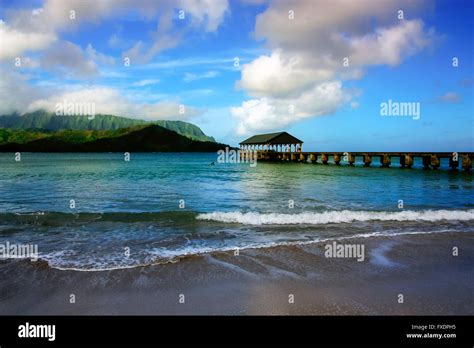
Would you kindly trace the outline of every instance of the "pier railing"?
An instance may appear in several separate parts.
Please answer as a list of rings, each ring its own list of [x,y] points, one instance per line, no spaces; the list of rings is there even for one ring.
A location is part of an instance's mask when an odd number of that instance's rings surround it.
[[[392,163],[392,161],[398,159],[401,168],[412,168],[415,158],[421,158],[424,169],[438,169],[441,164],[441,159],[445,158],[449,158],[449,166],[453,169],[458,169],[460,163],[463,170],[468,171],[472,170],[472,163],[474,156],[474,152],[280,152],[269,150],[257,150],[257,160],[260,161],[314,163],[326,165],[330,163],[337,165],[344,163],[353,166],[356,162],[356,157],[362,158],[363,166],[368,167],[377,164],[377,159],[381,167],[389,167]],[[244,150],[240,155],[245,158],[246,154]]]

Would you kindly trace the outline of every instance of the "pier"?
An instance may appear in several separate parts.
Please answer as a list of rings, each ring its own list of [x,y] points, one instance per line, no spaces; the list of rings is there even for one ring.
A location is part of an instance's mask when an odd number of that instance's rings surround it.
[[[398,162],[401,168],[411,168],[414,164],[415,158],[420,158],[424,169],[438,169],[441,165],[441,159],[448,159],[450,169],[457,170],[461,166],[462,170],[467,171],[471,171],[474,157],[474,152],[359,152],[330,152],[326,151],[322,152],[315,151],[307,152],[302,151],[303,142],[286,132],[275,133],[256,135],[240,143],[240,156],[244,159],[251,151],[257,153],[257,161],[282,162],[290,162],[309,163],[327,165],[329,164],[340,165],[344,162],[350,166],[354,166],[357,158],[362,162],[364,167],[377,166],[384,167],[388,167]]]

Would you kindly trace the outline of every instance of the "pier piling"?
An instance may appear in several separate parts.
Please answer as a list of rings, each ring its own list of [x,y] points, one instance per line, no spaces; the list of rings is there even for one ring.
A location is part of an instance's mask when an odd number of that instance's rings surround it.
[[[347,154],[348,160],[348,162],[350,166],[353,166],[355,162],[355,155],[349,153]]]
[[[391,164],[391,159],[389,155],[387,154],[383,154],[380,158],[381,162],[381,166],[384,167],[389,167]]]
[[[321,156],[321,160],[324,165],[327,165],[328,163],[328,155],[324,153],[322,153]]]
[[[470,156],[467,154],[463,154],[462,157],[462,167],[464,171],[470,171],[472,168],[472,156]]]
[[[402,168],[411,168],[413,164],[413,157],[410,155],[406,154],[404,155],[400,155],[400,164]]]
[[[407,153],[397,152],[304,152],[300,151],[294,152],[287,151],[283,152],[279,152],[274,150],[265,150],[257,150],[257,157],[259,161],[278,161],[307,163],[321,163],[325,165],[329,165],[329,157],[331,157],[331,164],[338,165],[348,164],[350,166],[354,166],[356,162],[356,156],[362,157],[363,167],[370,167],[374,156],[380,158],[380,166],[386,168],[391,166],[393,157],[399,157],[400,168],[412,168],[416,158],[421,159],[422,164],[424,169],[439,169],[441,166],[441,159],[449,160],[449,167],[454,170],[458,169],[460,160],[462,169],[467,172],[472,170],[472,162],[474,157],[474,153],[470,152],[456,153],[460,158],[459,160],[453,160],[459,157],[453,157],[453,152],[438,152],[434,153],[416,152]],[[241,154],[241,158],[246,158],[250,155],[245,152]],[[320,155],[320,162],[318,160]]]
[[[364,166],[366,167],[370,167],[372,160],[372,156],[366,154],[365,153],[363,157],[364,161]]]
[[[433,169],[438,169],[440,166],[440,162],[439,158],[435,155],[431,155],[431,165]]]

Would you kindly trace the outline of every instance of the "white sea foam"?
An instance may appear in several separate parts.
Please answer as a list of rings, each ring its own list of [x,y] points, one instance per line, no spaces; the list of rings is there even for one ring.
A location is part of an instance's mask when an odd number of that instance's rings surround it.
[[[379,237],[393,237],[407,235],[418,235],[456,232],[460,231],[453,229],[445,229],[433,231],[412,231],[394,232],[390,231],[365,233],[346,236],[322,238],[317,238],[312,240],[296,241],[265,242],[263,243],[249,243],[245,246],[207,247],[187,247],[164,253],[158,252],[155,249],[148,252],[157,256],[157,259],[151,262],[140,262],[136,261],[129,264],[124,264],[120,265],[107,262],[108,260],[96,261],[92,263],[82,264],[76,261],[76,265],[72,266],[70,261],[55,257],[51,258],[51,254],[40,257],[40,259],[47,261],[50,267],[60,270],[94,272],[107,271],[123,269],[127,269],[162,264],[179,262],[180,259],[186,257],[210,254],[218,252],[226,252],[238,250],[242,251],[247,250],[255,250],[279,247],[289,247],[310,245],[335,241],[342,241],[355,239]]]
[[[450,221],[465,221],[474,220],[474,209],[468,210],[432,210],[414,211],[408,210],[391,212],[359,211],[344,210],[340,211],[312,212],[307,212],[292,214],[269,213],[249,212],[216,212],[200,214],[197,217],[198,220],[205,220],[248,225],[291,225],[306,224],[313,225],[337,223],[366,222],[364,221],[420,221],[433,222],[445,220]]]

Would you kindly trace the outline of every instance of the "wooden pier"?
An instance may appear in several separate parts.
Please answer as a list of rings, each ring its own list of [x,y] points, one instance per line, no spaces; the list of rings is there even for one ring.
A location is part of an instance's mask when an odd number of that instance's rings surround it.
[[[421,158],[422,165],[426,169],[438,169],[441,165],[441,159],[449,159],[449,167],[454,170],[459,169],[459,164],[464,171],[471,171],[474,157],[474,152],[302,152],[303,142],[286,132],[278,132],[280,133],[263,134],[254,136],[240,143],[240,158],[245,161],[251,159],[251,156],[259,161],[288,162],[313,163],[326,165],[330,163],[337,165],[344,163],[354,167],[357,158],[361,159],[364,167],[369,167],[378,163],[382,167],[388,167],[397,160],[401,168],[411,168],[414,164],[415,158]]]
[[[331,164],[337,165],[346,164],[350,166],[354,166],[356,162],[356,158],[360,159],[364,167],[376,166],[377,164],[382,167],[389,167],[394,163],[398,162],[401,168],[412,168],[415,158],[421,158],[424,169],[438,169],[441,165],[441,159],[445,158],[449,160],[449,167],[452,169],[459,169],[460,163],[463,170],[468,171],[472,170],[472,164],[474,157],[473,152],[407,152],[279,152],[272,150],[253,150],[256,151],[258,161],[289,162],[294,162],[320,164],[326,165]],[[241,155],[242,160],[245,160],[246,154],[248,157],[251,150],[242,150]]]

